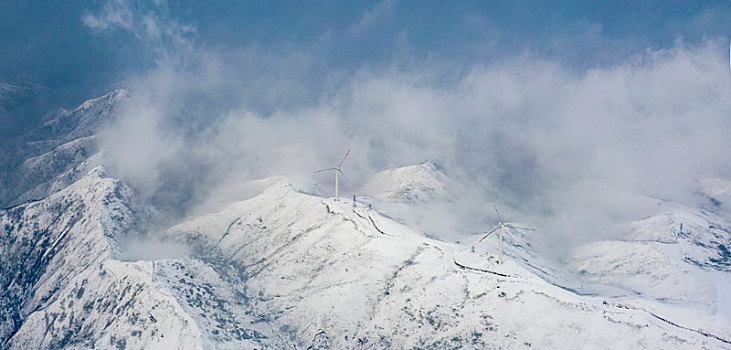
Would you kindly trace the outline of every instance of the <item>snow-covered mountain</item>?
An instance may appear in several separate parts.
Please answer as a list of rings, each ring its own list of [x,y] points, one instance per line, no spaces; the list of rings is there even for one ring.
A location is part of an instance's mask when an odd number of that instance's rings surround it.
[[[0,210],[0,287],[0,349],[71,348],[182,349],[340,348],[572,348],[731,348],[731,308],[724,296],[729,286],[729,225],[723,217],[705,209],[664,202],[656,215],[633,224],[625,240],[597,242],[576,249],[565,270],[550,266],[532,250],[528,235],[506,235],[506,264],[496,264],[496,239],[481,245],[434,240],[405,219],[398,222],[381,212],[380,203],[372,208],[301,192],[287,178],[267,178],[240,185],[257,193],[214,212],[189,218],[168,228],[145,225],[156,212],[137,201],[134,189],[107,174],[97,155],[94,129],[113,116],[115,106],[125,95],[121,91],[87,102],[74,111],[56,113],[5,160],[11,165],[3,176],[3,203],[15,206]],[[375,200],[407,207],[450,198],[450,180],[438,166],[429,162],[381,172],[364,188]]]
[[[104,96],[87,101],[72,111],[61,109],[47,114],[42,124],[31,133],[6,141],[8,151],[0,156],[0,206],[5,207],[19,204],[31,200],[44,198],[47,194],[55,192],[75,182],[98,163],[94,156],[98,151],[95,134],[99,127],[110,120],[119,101],[125,97],[124,90],[116,90]]]
[[[362,190],[367,194],[384,201],[399,203],[421,203],[444,198],[448,193],[448,189],[449,179],[444,173],[441,167],[432,161],[427,161],[416,165],[412,165],[385,170],[376,174],[363,186]]]
[[[222,268],[210,268],[216,272],[232,266],[242,274],[241,287],[225,293],[229,295],[243,288],[253,297],[242,297],[280,338],[277,346],[345,348],[385,348],[522,347],[526,346],[574,348],[699,347],[720,347],[730,335],[731,329],[710,321],[703,324],[708,336],[699,333],[685,309],[643,299],[609,299],[599,296],[581,296],[545,281],[514,261],[499,266],[489,255],[465,246],[434,240],[365,208],[353,210],[348,203],[314,197],[294,190],[286,180],[280,180],[254,198],[233,204],[221,212],[200,217],[171,228],[166,235],[202,245],[197,249],[221,260]],[[207,315],[215,312],[215,302],[199,302],[197,296],[189,301],[190,314],[201,315],[198,324],[207,326],[209,338],[226,324],[209,321]],[[171,288],[185,294],[191,282],[182,264],[160,273],[170,277]],[[209,297],[202,293],[203,300],[219,300],[213,291]],[[201,272],[195,270],[188,273],[193,277]],[[225,290],[226,286],[216,286],[213,290]]]
[[[731,302],[727,295],[731,282],[729,278],[731,259],[728,250],[731,245],[731,231],[726,222],[720,217],[703,209],[692,208],[669,202],[660,202],[659,212],[655,215],[634,223],[626,239],[622,240],[593,242],[576,249],[569,264],[587,280],[615,286],[644,297],[675,304],[684,304],[694,309],[704,309],[725,318],[726,322],[731,321]]]
[[[153,344],[180,344],[191,331],[185,323],[187,317],[164,291],[149,286],[152,282],[144,264],[114,260],[120,239],[134,228],[136,209],[132,202],[130,190],[118,180],[106,177],[101,168],[95,168],[73,184],[43,200],[17,206],[3,211],[0,215],[0,223],[5,231],[0,241],[3,259],[0,282],[3,287],[0,336],[4,348],[18,349],[65,348],[71,346],[89,348],[109,348],[126,344],[136,348],[148,348]],[[128,337],[136,328],[175,337],[167,339]],[[159,324],[154,320],[156,316],[167,321]]]

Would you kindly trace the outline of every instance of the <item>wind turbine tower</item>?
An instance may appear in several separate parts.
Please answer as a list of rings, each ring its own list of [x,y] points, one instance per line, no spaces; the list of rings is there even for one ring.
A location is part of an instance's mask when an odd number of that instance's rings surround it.
[[[314,172],[314,173],[318,173],[327,171],[334,170],[335,174],[335,201],[339,200],[339,174],[346,178],[347,180],[347,176],[342,172],[341,167],[344,162],[349,154],[350,150],[349,148],[341,161],[338,165],[332,168],[322,169]]]
[[[499,234],[499,256],[498,263],[502,265],[503,247],[503,234],[506,229],[519,229],[524,230],[535,231],[535,229],[531,228],[515,226],[514,224],[508,222],[504,222],[496,206],[494,205],[495,210],[499,221],[497,225],[491,230],[484,235],[478,242],[481,242],[493,233],[497,231]]]

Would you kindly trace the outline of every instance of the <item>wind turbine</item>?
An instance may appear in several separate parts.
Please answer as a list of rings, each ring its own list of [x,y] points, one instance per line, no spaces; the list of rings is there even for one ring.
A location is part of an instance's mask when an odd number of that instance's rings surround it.
[[[343,175],[347,180],[347,176],[341,171],[341,167],[343,163],[349,154],[350,150],[349,148],[341,161],[336,167],[319,170],[314,172],[314,173],[318,173],[326,171],[334,170],[335,174],[335,201],[339,200],[339,174]]]
[[[484,235],[478,242],[481,242],[493,233],[497,231],[499,234],[499,256],[498,263],[502,265],[503,245],[503,232],[505,228],[512,229],[519,229],[523,230],[536,231],[535,229],[531,228],[515,226],[513,223],[504,222],[496,206],[494,205],[495,210],[499,221],[496,227],[495,227]]]

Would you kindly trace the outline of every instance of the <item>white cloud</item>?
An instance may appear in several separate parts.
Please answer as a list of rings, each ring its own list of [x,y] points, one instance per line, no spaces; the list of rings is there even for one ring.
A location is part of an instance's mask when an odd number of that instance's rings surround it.
[[[122,108],[116,124],[102,132],[101,141],[107,165],[115,172],[160,204],[189,211],[191,204],[206,201],[207,193],[222,193],[221,186],[236,186],[230,178],[250,179],[275,175],[316,178],[310,173],[339,159],[346,148],[354,149],[347,167],[351,191],[376,171],[430,159],[440,162],[456,179],[476,186],[468,203],[499,202],[514,209],[515,216],[541,226],[546,235],[573,242],[615,235],[624,223],[648,212],[648,197],[693,201],[697,177],[730,175],[731,94],[724,46],[715,43],[648,53],[614,66],[578,73],[557,63],[526,56],[490,65],[474,65],[469,72],[446,81],[439,78],[456,70],[449,63],[431,62],[402,69],[392,67],[363,69],[353,74],[333,71],[310,72],[318,57],[303,52],[275,53],[255,48],[227,51],[210,51],[196,47],[181,34],[195,30],[151,16],[141,16],[143,36],[156,45],[167,46],[171,38],[181,40],[187,65],[161,64],[157,70],[129,79],[130,97]],[[87,25],[100,28],[116,21],[124,15],[106,15],[87,20]],[[455,222],[461,213],[452,208],[445,211],[444,221]],[[178,51],[165,49],[172,61],[181,58]],[[366,26],[375,13],[360,19]]]
[[[122,30],[131,34],[142,44],[157,55],[158,63],[167,62],[184,57],[186,52],[192,49],[196,31],[193,27],[179,23],[168,14],[166,4],[160,1],[152,2],[149,7],[126,0],[107,0],[101,10],[96,13],[89,13],[82,16],[82,22],[91,29],[100,32]]]
[[[123,0],[108,0],[105,4],[102,10],[96,14],[87,14],[82,17],[84,24],[95,30],[105,30],[111,28],[119,27],[128,30],[133,30],[134,24],[133,13],[127,2]]]

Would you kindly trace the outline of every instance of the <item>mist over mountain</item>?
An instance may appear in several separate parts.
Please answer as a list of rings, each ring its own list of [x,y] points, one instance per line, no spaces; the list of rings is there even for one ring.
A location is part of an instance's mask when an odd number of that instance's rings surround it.
[[[55,348],[223,348],[731,348],[731,306],[724,294],[731,286],[731,156],[731,77],[728,52],[729,4],[645,4],[409,3],[400,1],[280,3],[264,2],[200,4],[111,0],[97,3],[9,4],[0,25],[0,79],[0,229],[0,349]],[[342,159],[338,201],[331,170]]]

